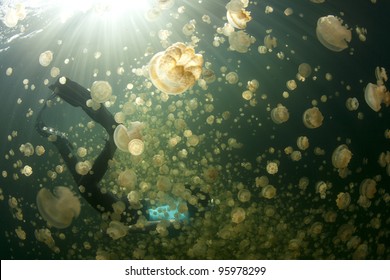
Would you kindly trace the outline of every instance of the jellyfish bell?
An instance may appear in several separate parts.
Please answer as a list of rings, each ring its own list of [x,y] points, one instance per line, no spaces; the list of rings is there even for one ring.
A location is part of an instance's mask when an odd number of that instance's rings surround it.
[[[121,222],[117,221],[111,221],[108,228],[107,227],[106,233],[114,240],[116,240],[123,237],[127,235],[128,231],[129,228],[122,224]]]
[[[370,83],[368,83],[365,89],[364,94],[365,100],[367,104],[370,108],[376,112],[378,112],[381,108],[381,103],[385,104],[387,108],[390,104],[390,92],[388,91],[387,90],[385,86],[381,85],[380,86]]]
[[[370,199],[374,198],[375,194],[377,191],[376,186],[377,184],[375,180],[368,178],[366,178],[361,182],[359,190],[361,196],[365,196],[366,198]]]
[[[339,52],[347,48],[349,43],[352,39],[352,35],[351,30],[349,30],[344,26],[342,24],[342,20],[332,15],[330,15],[319,18],[317,22],[316,33],[317,37],[321,44],[330,50],[337,52]]]
[[[229,37],[228,37],[231,51],[232,50],[234,50],[240,53],[244,53],[248,52],[248,50],[251,44],[255,41],[254,37],[249,36],[248,34],[241,30],[238,30],[240,31],[230,33]]]
[[[91,87],[91,96],[92,100],[98,103],[103,103],[109,100],[112,94],[112,88],[110,84],[106,81],[94,81]]]
[[[128,145],[128,150],[130,153],[131,154],[135,156],[138,156],[142,154],[144,150],[144,142],[140,139],[131,139]]]
[[[339,146],[333,151],[332,158],[332,163],[335,168],[339,169],[343,169],[347,167],[352,157],[352,152],[349,150],[347,145],[343,144]]]
[[[324,118],[322,114],[318,108],[317,107],[313,107],[306,110],[303,115],[303,122],[306,127],[312,129],[317,128],[321,126]]]
[[[271,118],[274,123],[279,124],[286,122],[289,118],[289,114],[288,109],[284,106],[280,104],[278,104],[276,108],[274,108],[271,112]]]
[[[130,141],[134,139],[138,139],[142,140],[142,136],[141,131],[144,127],[144,124],[140,122],[136,121],[137,122],[131,122],[128,130],[124,125],[121,124],[116,127],[113,134],[114,142],[118,149],[124,152],[129,152],[129,145]]]
[[[226,15],[228,21],[234,28],[241,29],[245,29],[248,22],[252,19],[249,12],[244,9],[241,9],[237,11],[228,9]]]
[[[149,76],[154,86],[164,93],[172,95],[177,95],[184,92],[194,85],[196,81],[200,78],[202,72],[203,58],[202,54],[195,54],[195,50],[190,46],[186,46],[184,43],[178,42],[169,47],[165,51],[157,53],[153,56],[149,63]]]
[[[53,58],[53,53],[49,50],[47,51],[46,51],[40,54],[39,58],[39,62],[41,66],[46,67],[52,62]]]
[[[75,195],[69,188],[61,186],[57,186],[54,190],[52,194],[47,188],[42,188],[38,193],[36,199],[37,206],[40,214],[46,222],[59,229],[62,229],[67,227],[72,223],[73,219],[78,217],[80,213],[81,207],[79,199]]]

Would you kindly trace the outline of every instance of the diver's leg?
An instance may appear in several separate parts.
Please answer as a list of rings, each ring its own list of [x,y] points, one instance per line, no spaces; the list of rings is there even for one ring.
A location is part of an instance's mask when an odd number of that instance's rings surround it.
[[[117,124],[115,121],[113,116],[107,109],[104,105],[101,105],[99,109],[95,110],[86,105],[87,100],[91,99],[90,92],[85,88],[73,81],[67,78],[64,84],[60,83],[60,78],[54,84],[48,87],[55,92],[53,93],[59,96],[68,103],[76,107],[80,107],[95,121],[104,127],[108,134],[112,135]]]

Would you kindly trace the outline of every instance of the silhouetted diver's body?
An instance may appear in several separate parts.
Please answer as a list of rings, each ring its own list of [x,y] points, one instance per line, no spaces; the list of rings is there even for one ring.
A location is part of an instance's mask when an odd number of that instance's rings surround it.
[[[41,117],[42,113],[46,107],[46,103],[39,113],[37,118],[36,127],[38,133],[45,137],[55,134],[58,138],[53,143],[57,148],[74,179],[78,186],[82,186],[85,190],[79,193],[88,201],[88,203],[94,208],[100,212],[112,211],[112,205],[120,199],[109,193],[102,193],[98,185],[106,172],[108,167],[108,161],[113,158],[116,148],[113,138],[114,129],[117,124],[112,115],[105,106],[100,106],[99,110],[94,110],[86,105],[87,100],[90,99],[90,92],[86,89],[67,77],[65,84],[61,84],[58,79],[55,84],[48,86],[53,91],[53,95],[48,99],[52,99],[58,96],[71,105],[75,107],[80,107],[96,122],[103,126],[109,136],[102,151],[95,160],[90,172],[84,176],[77,173],[75,167],[79,160],[73,151],[73,147],[64,134],[57,131],[45,125]],[[123,200],[124,204],[128,204],[127,200]]]
[[[113,212],[113,204],[119,201],[124,202],[126,206],[125,215],[122,215],[122,219],[128,218],[131,218],[130,224],[134,224],[139,216],[139,210],[147,217],[148,209],[146,202],[142,209],[137,210],[131,208],[127,198],[121,199],[109,192],[102,193],[98,185],[108,169],[108,162],[112,159],[117,148],[114,142],[113,135],[115,128],[117,124],[111,114],[103,104],[98,110],[94,110],[86,105],[87,100],[91,99],[89,91],[85,88],[66,77],[66,83],[61,83],[59,78],[54,84],[49,86],[53,93],[49,100],[58,96],[71,105],[75,107],[80,107],[96,122],[103,126],[107,132],[109,137],[105,144],[104,148],[96,159],[89,173],[85,175],[81,175],[76,172],[76,165],[79,161],[76,154],[73,151],[73,146],[68,140],[65,134],[46,126],[42,119],[42,113],[46,107],[46,103],[38,114],[35,127],[39,134],[45,137],[56,135],[57,139],[53,143],[57,148],[74,179],[78,187],[82,186],[85,190],[80,193],[89,204],[98,211],[102,213],[109,211]],[[207,208],[209,201],[209,195],[201,193],[198,187],[192,194],[200,193],[207,198],[200,201],[202,208]],[[192,216],[200,210],[195,206],[188,204],[188,215]],[[152,226],[159,222],[153,221],[149,223]],[[185,185],[189,188],[191,186]]]

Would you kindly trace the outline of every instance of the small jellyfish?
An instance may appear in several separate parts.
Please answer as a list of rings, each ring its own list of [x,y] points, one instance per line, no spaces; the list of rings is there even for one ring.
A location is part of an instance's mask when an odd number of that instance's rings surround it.
[[[244,9],[241,9],[237,11],[228,9],[226,15],[228,21],[234,28],[241,29],[245,29],[248,22],[252,19],[249,12]]]
[[[234,32],[231,33],[228,38],[229,38],[230,49],[236,51],[240,53],[246,53],[248,50],[251,44],[254,43],[255,39],[243,31],[241,29],[240,31]]]
[[[352,157],[352,154],[347,145],[343,144],[339,146],[333,151],[332,158],[332,163],[334,167],[338,169],[342,169],[347,167]]]
[[[349,111],[353,111],[357,110],[359,106],[359,102],[357,98],[353,97],[354,98],[348,98],[346,101],[346,106]]]
[[[112,88],[110,84],[106,81],[96,81],[92,84],[91,89],[91,99],[98,103],[103,103],[109,100],[112,94]]]
[[[236,84],[238,81],[238,74],[235,72],[229,72],[225,77],[226,81],[230,84]]]
[[[81,209],[80,201],[68,187],[59,186],[54,189],[53,194],[46,188],[42,188],[38,193],[36,199],[39,212],[44,219],[50,224],[58,229],[62,229],[67,227],[72,223],[73,219],[78,217]]]
[[[377,193],[376,185],[376,181],[372,179],[368,178],[366,178],[361,182],[359,190],[360,191],[360,195],[363,196],[368,197],[366,198],[370,199],[374,198],[376,191]]]
[[[303,115],[303,122],[306,127],[312,129],[317,128],[321,126],[324,118],[322,114],[318,108],[317,107],[313,107],[306,110]]]
[[[311,66],[309,64],[305,63],[301,63],[298,68],[298,73],[301,78],[305,79],[309,77],[311,75],[312,71]]]
[[[251,194],[249,190],[245,189],[241,189],[238,193],[238,195],[237,196],[239,201],[245,203],[243,202],[247,202],[250,201],[251,197]]]
[[[39,58],[39,62],[41,66],[46,67],[52,62],[53,58],[53,53],[49,50],[47,51],[46,51],[40,54]]]
[[[236,207],[238,208],[234,208],[231,213],[231,218],[232,222],[238,224],[244,221],[246,217],[246,214],[244,209],[240,207]]]
[[[337,52],[339,52],[347,48],[349,43],[352,39],[352,35],[351,30],[349,30],[344,26],[342,24],[342,20],[332,15],[319,18],[317,22],[316,33],[317,37],[321,44],[330,50]]]
[[[351,197],[349,193],[347,192],[341,192],[337,195],[336,202],[337,207],[341,210],[345,209],[349,206],[351,201]]]
[[[268,163],[266,167],[267,173],[271,174],[272,175],[277,173],[278,171],[278,166],[276,162],[272,161],[268,162]]]
[[[129,142],[128,147],[129,153],[135,156],[138,156],[142,154],[144,150],[144,142],[140,139],[133,139]]]
[[[118,185],[127,189],[128,190],[133,190],[135,187],[137,183],[137,176],[133,169],[127,169],[119,173],[119,175],[117,179]]]
[[[365,100],[371,109],[377,112],[381,109],[381,103],[385,104],[386,106],[390,106],[390,93],[383,85],[379,86],[371,83],[368,83],[365,89],[364,94]]]
[[[301,150],[306,150],[309,146],[309,141],[308,137],[304,136],[301,136],[297,138],[297,147]]]
[[[275,187],[271,185],[268,185],[263,188],[261,193],[264,198],[271,199],[275,197],[276,193],[276,189]]]
[[[129,129],[128,129],[123,125],[122,124],[118,125],[114,131],[113,138],[114,138],[114,142],[118,149],[124,152],[129,152],[129,142],[134,139],[138,139],[142,140],[142,136],[141,132],[142,128],[143,130],[144,124],[140,122],[131,122]]]
[[[276,108],[274,108],[271,112],[271,119],[272,119],[274,123],[279,124],[286,122],[289,118],[289,114],[288,109],[284,106],[280,104],[278,104]]]
[[[114,240],[116,240],[123,237],[127,235],[128,229],[129,228],[121,223],[122,222],[116,221],[111,221],[108,228],[107,227],[106,233]]]

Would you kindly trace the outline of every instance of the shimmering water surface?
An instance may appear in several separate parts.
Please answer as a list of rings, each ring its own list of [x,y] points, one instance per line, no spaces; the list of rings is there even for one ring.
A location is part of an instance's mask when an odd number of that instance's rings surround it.
[[[287,1],[203,0],[196,1],[164,0],[128,1],[0,1],[0,94],[2,102],[0,134],[0,160],[1,257],[5,259],[389,259],[389,245],[390,95],[387,90],[387,77],[390,43],[388,36],[390,2],[383,0],[316,0]],[[102,192],[111,193],[130,204],[133,209],[93,209],[80,194],[85,188],[75,182],[53,142],[56,137],[68,137],[79,162],[78,173],[87,175],[110,135],[80,109],[71,106],[59,98],[48,99],[53,92],[47,87],[62,77],[66,77],[91,90],[92,96],[88,104],[94,108],[105,105],[123,127],[125,140],[115,140],[118,147],[99,186]],[[37,115],[47,103],[41,118],[57,132],[47,140],[34,130]],[[155,208],[163,205],[161,217],[171,217],[150,228],[145,206]],[[54,191],[58,201],[48,201]]]

